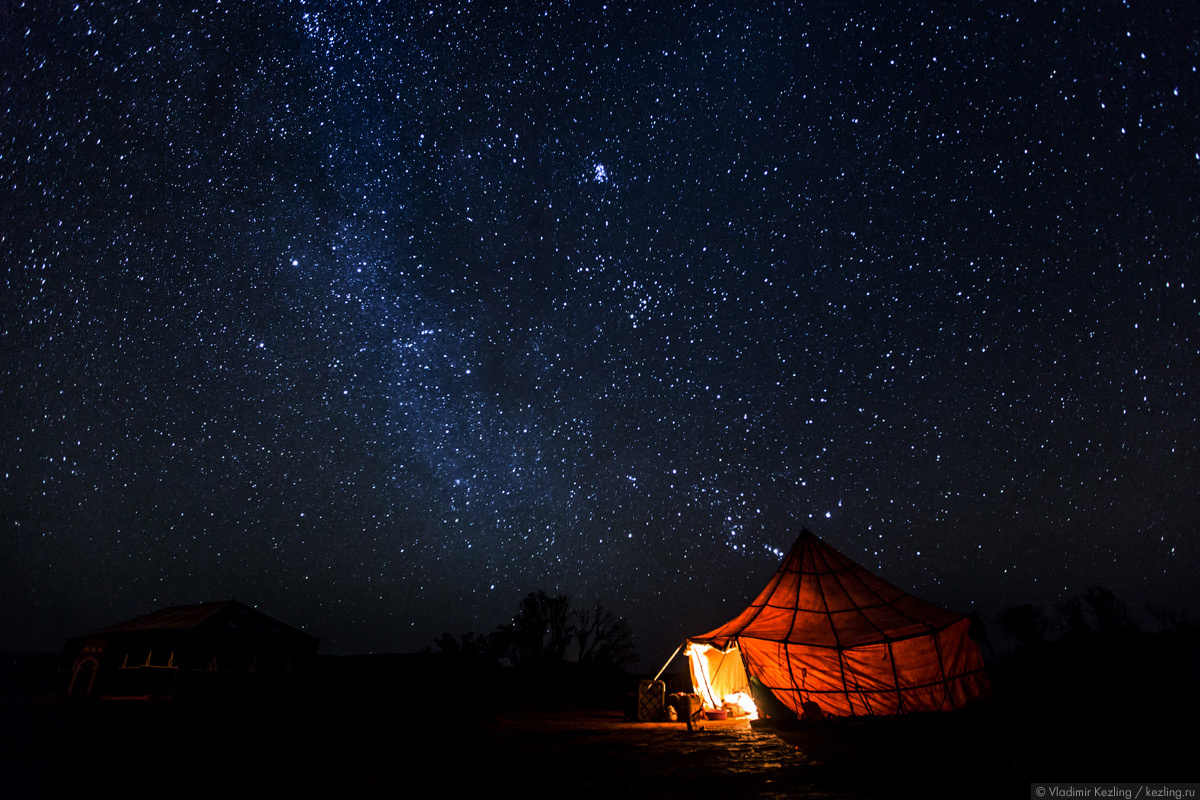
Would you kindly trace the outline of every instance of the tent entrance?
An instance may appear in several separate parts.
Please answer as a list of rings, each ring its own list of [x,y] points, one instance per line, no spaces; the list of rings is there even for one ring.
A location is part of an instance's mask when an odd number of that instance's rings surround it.
[[[723,649],[707,644],[689,641],[686,651],[694,690],[701,698],[704,709],[729,709],[734,716],[746,717],[752,720],[758,719],[758,711],[750,691],[750,684],[737,642],[731,642],[727,648]]]

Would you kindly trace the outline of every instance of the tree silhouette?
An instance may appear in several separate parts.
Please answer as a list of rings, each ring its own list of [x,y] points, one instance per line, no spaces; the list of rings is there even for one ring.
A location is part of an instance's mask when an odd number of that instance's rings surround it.
[[[637,661],[630,627],[625,620],[604,609],[598,600],[592,609],[573,609],[566,595],[550,596],[541,589],[524,596],[511,623],[501,625],[491,634],[483,635],[467,632],[460,639],[446,632],[433,642],[440,653],[453,659],[483,664],[498,664],[504,658],[513,666],[545,665],[564,661],[572,641],[577,645],[580,664],[623,666]]]
[[[1048,624],[1045,615],[1041,609],[1029,603],[1018,606],[1007,607],[1001,611],[999,621],[1002,628],[1017,640],[1020,647],[1030,647],[1044,640]]]
[[[1154,604],[1147,604],[1146,609],[1150,617],[1158,623],[1161,632],[1170,632],[1193,631],[1200,627],[1183,609],[1174,609]]]
[[[1073,597],[1056,604],[1056,609],[1063,618],[1060,627],[1064,638],[1078,636],[1087,633],[1090,629],[1085,616],[1083,603],[1079,597]]]
[[[1101,586],[1091,586],[1086,589],[1081,596],[1074,597],[1056,604],[1056,609],[1063,618],[1061,626],[1063,638],[1069,638],[1093,632],[1107,634],[1137,630],[1128,605],[1117,598],[1111,590]]]
[[[498,663],[497,643],[494,635],[465,632],[460,639],[448,633],[444,633],[434,641],[441,654],[452,659],[479,665],[490,665]]]
[[[629,664],[638,659],[633,646],[631,630],[627,622],[604,609],[600,601],[596,601],[594,610],[579,609],[572,612],[572,631],[578,647],[578,661],[583,664],[600,664],[618,666]]]
[[[1095,630],[1101,633],[1110,633],[1134,630],[1135,628],[1129,608],[1123,601],[1119,600],[1111,590],[1101,586],[1091,586],[1086,589],[1082,596],[1095,622]]]
[[[566,595],[550,597],[542,590],[536,590],[522,599],[517,613],[510,625],[501,625],[496,632],[514,666],[559,661],[563,660],[572,637],[569,621],[570,601]]]

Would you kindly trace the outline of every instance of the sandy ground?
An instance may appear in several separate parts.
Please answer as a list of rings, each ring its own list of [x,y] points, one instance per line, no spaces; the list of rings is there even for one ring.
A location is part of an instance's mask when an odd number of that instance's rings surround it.
[[[302,793],[334,794],[426,790],[450,793],[515,790],[524,797],[573,796],[694,797],[699,793],[722,797],[879,797],[871,783],[855,777],[859,768],[825,767],[782,738],[753,729],[744,721],[705,722],[701,731],[689,732],[683,723],[632,723],[615,711],[517,711],[484,720],[462,721],[402,717],[381,708],[295,709],[201,708],[129,703],[8,709],[3,717],[3,795],[9,797],[257,796]]]
[[[819,797],[823,798],[944,797],[1025,797],[1032,781],[1063,780],[1176,782],[1200,780],[1200,697],[1194,681],[1200,646],[1191,636],[1176,640],[1141,637],[1116,645],[1065,647],[994,671],[1000,698],[989,707],[970,712],[774,733],[750,727],[744,721],[704,722],[702,731],[688,732],[684,723],[636,723],[623,720],[619,691],[606,708],[564,708],[578,687],[559,686],[559,694],[519,687],[502,696],[453,688],[478,684],[477,676],[409,673],[404,681],[390,659],[375,668],[347,660],[348,669],[329,673],[319,688],[280,702],[67,702],[47,691],[15,691],[11,680],[0,686],[0,797],[265,797],[329,795],[516,793],[524,797]],[[408,686],[437,687],[412,698]]]
[[[701,731],[689,732],[683,723],[627,723],[617,711],[512,709],[469,719],[453,719],[372,703],[247,706],[133,703],[35,704],[0,709],[0,797],[278,796],[282,794],[407,792],[424,788],[453,793],[514,789],[525,797],[573,796],[692,797],[696,796],[865,798],[898,796],[1024,797],[1032,780],[1062,779],[1062,771],[1095,779],[1187,780],[1187,774],[1156,775],[1155,770],[1194,771],[1194,741],[1174,742],[1179,752],[1164,752],[1161,741],[1122,757],[1121,750],[1143,740],[1140,732],[1084,731],[990,712],[902,727],[822,728],[779,734],[753,729],[744,721],[705,722]],[[1110,742],[1110,750],[1094,749],[1099,738]]]

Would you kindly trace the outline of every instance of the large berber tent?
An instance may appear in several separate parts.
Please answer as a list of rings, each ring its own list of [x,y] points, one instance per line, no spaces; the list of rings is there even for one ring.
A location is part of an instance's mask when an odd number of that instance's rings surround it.
[[[919,600],[868,571],[804,529],[767,586],[741,614],[722,626],[686,641],[694,688],[707,708],[721,708],[727,697],[749,693],[753,676],[760,706],[763,687],[797,716],[812,715],[814,702],[825,715],[885,715],[961,708],[991,693],[979,647],[970,635],[972,618]]]

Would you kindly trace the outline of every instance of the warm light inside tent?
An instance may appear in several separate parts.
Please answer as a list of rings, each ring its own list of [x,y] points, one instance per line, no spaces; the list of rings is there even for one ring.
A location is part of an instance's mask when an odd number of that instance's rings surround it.
[[[752,720],[758,719],[758,713],[756,705],[748,692],[736,692],[738,693],[729,694],[724,697],[724,705],[726,708],[735,707],[741,710],[739,716],[746,716]]]
[[[694,689],[701,698],[704,707],[710,709],[729,709],[737,716],[745,716],[752,720],[758,719],[758,712],[749,691],[749,683],[737,645],[732,645],[724,651],[711,645],[690,642],[686,651]]]

